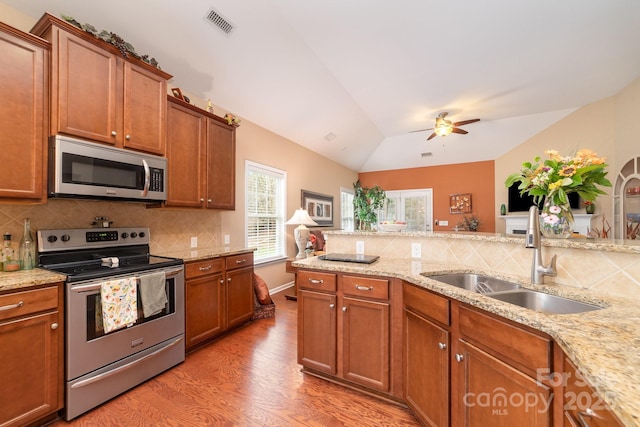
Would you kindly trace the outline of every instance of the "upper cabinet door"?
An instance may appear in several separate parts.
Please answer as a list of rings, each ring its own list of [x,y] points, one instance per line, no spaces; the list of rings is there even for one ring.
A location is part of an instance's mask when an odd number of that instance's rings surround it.
[[[0,105],[0,151],[2,158],[0,169],[0,198],[29,199],[30,202],[46,200],[46,174],[44,170],[45,148],[48,124],[48,83],[49,49],[48,43],[0,23],[0,91],[2,98]]]
[[[166,79],[131,63],[124,62],[124,107],[124,138],[123,143],[124,147],[161,155],[165,155],[166,136],[165,132],[167,85]]]
[[[212,119],[209,119],[207,130],[208,134],[207,153],[207,207],[211,208],[233,210],[235,209],[235,129],[229,126],[224,125]]]
[[[53,44],[57,47],[57,58],[54,54],[53,66],[52,111],[53,109],[52,133],[63,133],[111,144],[116,144],[119,130],[122,126],[119,122],[119,93],[117,86],[117,70],[118,58],[111,53],[74,35],[63,31],[53,30],[57,37]]]

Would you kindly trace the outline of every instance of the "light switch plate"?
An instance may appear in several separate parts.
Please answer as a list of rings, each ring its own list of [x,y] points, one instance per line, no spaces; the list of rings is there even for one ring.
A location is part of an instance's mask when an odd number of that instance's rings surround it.
[[[191,242],[190,244],[191,248],[197,248],[197,237],[191,237]]]
[[[439,222],[439,226],[448,226],[448,219],[447,221],[443,220],[440,220]]]
[[[356,241],[356,254],[364,254],[364,241]]]
[[[224,236],[224,244],[226,245],[230,244],[230,235],[226,234]]]

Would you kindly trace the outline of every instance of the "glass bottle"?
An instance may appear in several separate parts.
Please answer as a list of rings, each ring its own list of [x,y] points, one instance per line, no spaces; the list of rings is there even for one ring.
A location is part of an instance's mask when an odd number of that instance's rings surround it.
[[[36,265],[36,244],[33,238],[31,230],[30,219],[26,218],[24,221],[24,228],[22,240],[21,239],[19,250],[20,259],[22,264],[22,269],[27,270],[33,269]]]
[[[4,271],[4,265],[5,261],[9,261],[13,260],[14,256],[13,249],[11,246],[11,234],[5,233],[3,237],[3,246],[1,251],[0,249],[0,271]]]

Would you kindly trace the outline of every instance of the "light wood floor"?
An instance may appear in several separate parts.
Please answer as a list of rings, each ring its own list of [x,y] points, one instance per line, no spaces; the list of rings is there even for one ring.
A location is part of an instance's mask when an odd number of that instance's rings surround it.
[[[78,426],[253,426],[419,426],[408,410],[403,408],[302,373],[296,359],[296,302],[284,299],[284,293],[273,295],[276,306],[276,317],[257,320],[227,336],[187,356],[185,362],[68,423],[64,421],[58,421],[50,425],[55,427]]]

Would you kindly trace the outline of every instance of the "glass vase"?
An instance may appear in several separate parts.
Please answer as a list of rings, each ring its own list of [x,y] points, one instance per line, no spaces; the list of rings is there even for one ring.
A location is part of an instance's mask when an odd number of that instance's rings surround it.
[[[552,197],[548,197],[545,201],[543,205],[540,217],[540,228],[543,235],[548,238],[557,238],[562,239],[571,237],[574,219],[569,202],[557,204],[554,202]]]

